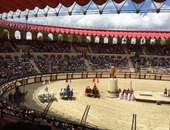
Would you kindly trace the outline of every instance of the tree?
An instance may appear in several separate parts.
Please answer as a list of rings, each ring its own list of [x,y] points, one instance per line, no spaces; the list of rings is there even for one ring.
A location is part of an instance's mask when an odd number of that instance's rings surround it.
[[[77,37],[77,43],[81,43],[82,42],[82,38],[79,34]]]
[[[3,32],[2,36],[2,39],[7,40],[9,36],[9,34],[8,30],[4,29],[6,30],[3,30],[2,34]]]
[[[86,39],[86,43],[90,43],[90,40],[87,36]]]
[[[63,41],[63,37],[62,34],[59,34],[58,37],[58,41],[62,42]]]
[[[161,46],[162,45],[166,45],[166,39],[164,38],[163,37],[160,41]]]
[[[68,35],[68,42],[70,42],[71,44],[72,40],[72,35]]]
[[[43,39],[43,36],[38,36],[37,40],[40,41],[44,40]]]
[[[52,38],[48,36],[48,41],[52,41]]]

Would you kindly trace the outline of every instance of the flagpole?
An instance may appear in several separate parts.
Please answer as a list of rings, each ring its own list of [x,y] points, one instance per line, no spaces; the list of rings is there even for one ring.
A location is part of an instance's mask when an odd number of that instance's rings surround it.
[[[132,89],[132,79],[130,82],[130,89]]]

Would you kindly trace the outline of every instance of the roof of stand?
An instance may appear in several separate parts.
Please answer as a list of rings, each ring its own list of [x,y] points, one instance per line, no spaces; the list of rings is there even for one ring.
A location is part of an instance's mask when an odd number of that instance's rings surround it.
[[[21,30],[34,31],[38,32],[55,33],[75,34],[78,35],[95,36],[100,36],[107,37],[111,36],[112,37],[127,37],[131,38],[135,37],[140,38],[144,37],[147,38],[170,38],[170,32],[168,31],[140,31],[116,30],[106,30],[92,29],[88,29],[70,28],[63,27],[47,26],[42,25],[28,24],[20,23],[4,21],[5,20],[0,20],[0,25],[4,26]]]
[[[87,5],[87,4],[92,1],[90,0],[0,0],[0,12],[1,14],[5,12],[7,13],[11,11],[15,12],[15,11],[19,10],[23,11],[27,9],[32,10],[36,7],[41,8],[39,9],[43,9],[48,5],[50,7],[54,8],[58,6],[61,3],[63,6],[68,7],[72,6],[74,4],[72,3],[77,3],[78,5],[83,6]],[[97,5],[102,5],[106,3],[107,3],[108,0],[91,0]],[[113,0],[113,2],[118,4],[127,1],[125,0]],[[134,3],[139,4],[145,1],[146,0],[132,0]],[[165,2],[167,0],[149,0],[152,1],[159,3]]]

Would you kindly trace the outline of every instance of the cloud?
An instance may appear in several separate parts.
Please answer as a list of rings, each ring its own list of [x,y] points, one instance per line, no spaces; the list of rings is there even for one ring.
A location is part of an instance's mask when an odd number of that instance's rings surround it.
[[[154,13],[144,14],[124,13],[120,13],[122,14],[109,14],[101,15],[97,14],[89,15],[81,15],[63,16],[53,17],[41,18],[37,18],[36,22],[42,23],[45,24],[60,26],[78,27],[85,28],[91,28],[110,29],[127,29],[144,30],[148,29],[155,30],[170,30],[170,25],[169,27],[170,19],[170,15],[167,13],[158,13],[160,14]],[[33,22],[35,22],[35,18],[31,19],[33,20],[29,19]]]

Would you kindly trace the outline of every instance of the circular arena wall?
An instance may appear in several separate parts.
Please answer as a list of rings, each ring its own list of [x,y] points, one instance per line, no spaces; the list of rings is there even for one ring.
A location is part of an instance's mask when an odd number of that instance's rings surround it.
[[[37,75],[25,77],[17,79],[12,80],[2,85],[1,84],[0,90],[0,94],[2,95],[10,90],[15,88],[17,86],[23,86],[29,84],[37,83],[39,82],[43,82],[45,80],[55,81],[59,80],[74,79],[85,79],[92,78],[90,79],[97,78],[109,78],[112,76],[108,73],[110,72],[84,72],[80,73],[63,73],[51,74]],[[170,75],[157,74],[139,73],[119,73],[117,76],[117,78],[124,78],[139,79],[156,80],[161,80],[170,81]]]

